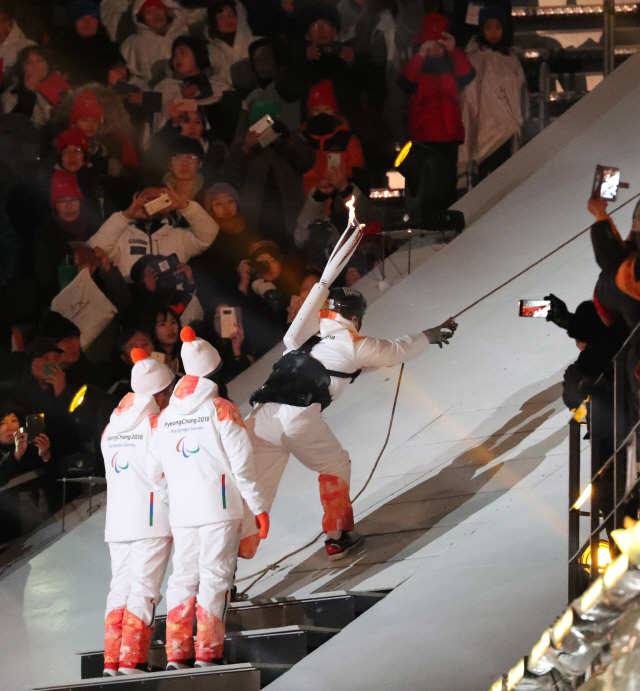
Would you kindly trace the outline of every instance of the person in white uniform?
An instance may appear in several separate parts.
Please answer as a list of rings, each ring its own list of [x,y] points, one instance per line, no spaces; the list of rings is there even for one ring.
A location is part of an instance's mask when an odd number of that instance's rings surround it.
[[[327,537],[325,547],[330,561],[340,559],[360,543],[362,537],[354,531],[353,511],[349,493],[351,466],[349,456],[323,418],[322,411],[339,396],[347,385],[355,380],[363,368],[388,367],[408,361],[425,352],[431,342],[442,346],[455,332],[457,325],[452,318],[437,327],[393,340],[384,340],[359,335],[367,303],[358,290],[350,288],[333,288],[320,314],[320,332],[296,350],[287,352],[276,364],[268,380],[250,399],[255,408],[246,422],[253,446],[260,483],[269,498],[265,509],[270,510],[290,454],[294,456],[309,469],[319,474],[320,497],[324,512],[322,528]]]
[[[169,579],[166,596],[168,609],[166,646],[168,670],[186,668],[186,662],[194,657],[193,620],[197,616],[197,633],[195,647],[195,667],[207,667],[222,657],[224,638],[224,621],[235,570],[243,523],[243,499],[259,523],[261,539],[267,537],[269,522],[264,500],[257,485],[251,443],[239,411],[234,404],[218,395],[217,385],[209,379],[221,365],[220,355],[209,343],[196,337],[191,326],[181,330],[182,347],[181,354],[186,376],[179,381],[153,435],[153,484],[159,490],[168,489],[169,517],[175,545],[172,574]]]
[[[112,414],[102,437],[101,448],[105,463],[107,486],[107,501],[105,539],[109,546],[112,574],[105,615],[105,662],[103,676],[136,673],[146,663],[160,589],[170,554],[172,541],[166,505],[157,500],[145,473],[145,460],[152,428],[161,409],[163,395],[172,387],[174,376],[168,367],[148,357],[145,350],[138,348],[130,352],[134,363],[131,378],[133,392],[126,395]]]

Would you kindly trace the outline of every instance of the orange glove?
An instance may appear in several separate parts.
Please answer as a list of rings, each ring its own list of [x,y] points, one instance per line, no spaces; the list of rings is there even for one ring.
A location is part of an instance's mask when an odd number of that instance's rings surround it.
[[[270,523],[268,512],[264,512],[256,516],[256,526],[260,529],[259,534],[260,539],[266,539],[269,531]]]

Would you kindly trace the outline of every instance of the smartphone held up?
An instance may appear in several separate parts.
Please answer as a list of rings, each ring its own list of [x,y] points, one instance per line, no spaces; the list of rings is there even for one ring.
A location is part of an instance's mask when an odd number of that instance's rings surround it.
[[[551,301],[542,299],[523,299],[519,301],[519,311],[518,313],[520,317],[546,318],[551,308]]]
[[[607,201],[616,201],[619,189],[629,189],[629,184],[620,181],[620,169],[612,166],[597,165],[592,190],[592,198],[595,199],[601,198]]]

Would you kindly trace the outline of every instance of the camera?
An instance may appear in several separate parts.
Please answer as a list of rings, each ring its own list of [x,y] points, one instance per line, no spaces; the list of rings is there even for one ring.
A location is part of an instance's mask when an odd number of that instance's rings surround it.
[[[166,257],[159,257],[149,263],[158,276],[158,278],[165,286],[175,286],[182,282],[182,278],[180,276],[176,276],[175,272],[180,264],[180,261],[176,253],[174,253]]]
[[[323,45],[318,46],[323,54],[330,54],[339,56],[342,51],[346,46],[343,42],[337,41],[333,41]]]
[[[254,260],[250,261],[250,265],[252,273],[256,275],[264,275],[270,272],[270,265],[268,261],[264,260]]]

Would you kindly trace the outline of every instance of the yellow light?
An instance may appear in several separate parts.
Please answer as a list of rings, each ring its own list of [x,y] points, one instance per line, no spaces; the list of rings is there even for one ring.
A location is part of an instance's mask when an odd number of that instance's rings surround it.
[[[530,666],[535,667],[549,647],[551,642],[550,639],[550,635],[548,631],[546,631],[542,636],[538,642],[533,648],[529,658]]]
[[[603,582],[601,578],[598,578],[581,597],[580,604],[580,611],[583,613],[590,609],[597,600],[603,589]]]
[[[586,417],[588,412],[585,404],[589,401],[588,397],[576,410],[575,415],[574,413],[573,419],[582,424]]]
[[[394,164],[395,167],[398,168],[406,158],[411,148],[413,143],[409,140],[404,146],[396,158]]]
[[[525,663],[523,657],[515,667],[510,670],[507,676],[507,691],[513,691],[523,678],[525,670]]]
[[[75,395],[69,407],[69,411],[73,413],[82,403],[84,399],[87,390],[87,386],[85,384]]]
[[[491,691],[502,691],[503,689],[503,680],[499,678],[492,686],[490,690]]]
[[[573,610],[569,607],[560,619],[556,623],[553,627],[552,632],[555,645],[559,648],[566,636],[569,632],[573,623]]]
[[[604,585],[606,588],[610,588],[615,585],[626,572],[628,570],[629,562],[628,555],[622,554],[611,563],[607,568],[604,574],[603,579]]]
[[[598,572],[601,573],[612,561],[608,542],[600,539],[598,547]],[[587,572],[591,573],[591,548],[589,544],[582,554],[579,560]]]
[[[592,485],[593,484],[589,483],[573,506],[572,509],[579,510],[586,500],[591,496],[592,490]]]

